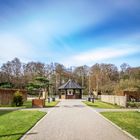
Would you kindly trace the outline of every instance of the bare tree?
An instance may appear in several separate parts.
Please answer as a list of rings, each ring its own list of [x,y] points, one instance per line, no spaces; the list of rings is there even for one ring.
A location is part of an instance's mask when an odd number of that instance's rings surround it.
[[[16,89],[17,88],[21,88],[22,84],[21,86],[22,72],[22,64],[18,58],[14,58],[12,61],[8,61],[8,62],[2,65],[1,70],[1,71],[5,78],[4,79],[5,82],[13,83]]]

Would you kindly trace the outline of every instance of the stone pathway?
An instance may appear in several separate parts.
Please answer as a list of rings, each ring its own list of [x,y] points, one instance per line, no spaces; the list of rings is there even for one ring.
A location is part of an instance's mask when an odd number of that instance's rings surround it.
[[[36,110],[45,112],[49,112],[52,108],[24,108],[20,107],[22,108],[18,107],[20,108],[12,107],[0,107],[0,110],[9,110],[13,111],[20,110]]]
[[[94,109],[98,112],[120,112],[123,111],[121,112],[130,111],[139,111],[140,113],[140,109],[105,109],[93,108]]]
[[[21,140],[131,140],[133,139],[127,136],[127,135],[107,121],[93,109],[89,107],[84,105],[81,101],[82,100],[63,100],[48,114],[34,127],[23,137],[22,136]]]
[[[10,110],[8,111],[12,110],[10,111],[23,110],[28,110],[26,111],[30,110],[28,111],[34,110],[46,112],[47,114],[51,112],[52,109],[53,111],[53,107],[46,108],[48,107],[44,108],[22,108],[8,107],[4,107],[2,108],[1,106],[0,110]]]

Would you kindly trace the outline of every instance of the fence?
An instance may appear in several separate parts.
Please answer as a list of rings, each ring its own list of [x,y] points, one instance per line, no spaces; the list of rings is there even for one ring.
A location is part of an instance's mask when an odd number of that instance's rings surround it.
[[[14,94],[17,90],[18,91],[18,89],[0,89],[0,105],[10,105],[12,103]],[[27,100],[27,94],[26,90],[19,90],[22,94],[23,98],[23,100]]]
[[[111,95],[101,95],[101,101],[113,104],[116,104],[120,106],[126,107],[127,100],[127,96],[123,96]]]

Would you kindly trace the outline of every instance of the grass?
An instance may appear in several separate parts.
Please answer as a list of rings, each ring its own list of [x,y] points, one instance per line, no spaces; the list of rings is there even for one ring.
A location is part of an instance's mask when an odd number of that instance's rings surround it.
[[[22,107],[27,108],[31,108],[32,106],[32,101],[30,100],[28,100],[24,102],[22,106],[16,107],[18,106],[8,105],[0,105],[0,107],[9,107],[22,108],[20,107],[24,108]]]
[[[140,102],[127,102],[127,106],[133,108],[140,108]]]
[[[57,105],[59,101],[51,101],[49,104],[46,100],[45,105],[45,107],[53,107]],[[27,100],[29,101],[24,102],[23,107],[28,108],[32,108],[32,100]]]
[[[32,100],[29,100],[25,101],[22,107],[28,108],[32,108]]]
[[[48,103],[49,102],[45,102],[45,106],[48,107],[52,107],[56,106],[59,102],[60,101],[55,101]]]
[[[17,107],[13,106],[16,108],[32,108],[32,100],[28,100],[24,102],[23,106]],[[45,102],[45,107],[53,107],[57,105],[59,101],[55,101],[53,102],[49,102],[51,103]],[[14,107],[10,105],[2,105],[4,106],[1,105],[0,107]]]
[[[120,127],[134,136],[139,139],[140,139],[140,112],[101,112],[101,114],[116,124]]]
[[[13,107],[10,105],[0,105],[0,107]]]
[[[0,140],[16,140],[18,139],[24,134],[32,127],[36,124],[36,122],[42,118],[46,113],[45,112],[35,111],[8,111],[4,110],[6,111],[0,111]]]
[[[120,106],[114,105],[107,103],[102,102],[97,100],[98,101],[94,101],[94,103],[88,101],[84,101],[82,102],[89,106],[96,108],[110,109],[115,109],[120,108]]]

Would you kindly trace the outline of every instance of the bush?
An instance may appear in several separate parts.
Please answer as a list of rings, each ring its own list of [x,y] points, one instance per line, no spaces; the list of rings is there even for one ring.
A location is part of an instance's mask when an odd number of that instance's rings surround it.
[[[138,108],[140,108],[140,102],[127,102],[127,107]]]
[[[16,91],[13,98],[13,104],[16,106],[22,106],[23,104],[23,100],[22,93],[20,91]]]

